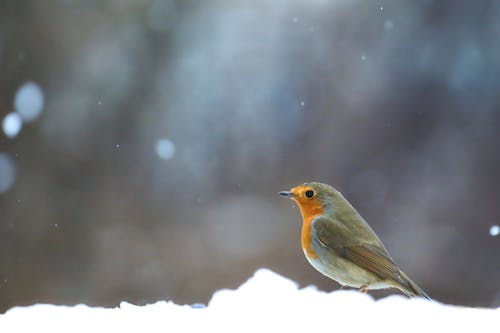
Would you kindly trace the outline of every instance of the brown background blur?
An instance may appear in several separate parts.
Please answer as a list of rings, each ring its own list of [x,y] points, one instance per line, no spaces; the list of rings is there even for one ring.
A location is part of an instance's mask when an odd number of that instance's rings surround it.
[[[299,244],[300,220],[298,209],[275,193],[305,181],[316,180],[331,184],[342,191],[377,232],[400,266],[434,298],[454,304],[500,306],[500,237],[490,236],[490,226],[500,223],[500,6],[499,2],[447,1],[181,1],[166,0],[62,1],[0,1],[0,119],[14,110],[15,93],[27,82],[35,82],[43,94],[43,111],[35,121],[25,123],[20,133],[10,139],[1,131],[0,206],[0,310],[40,302],[113,306],[124,300],[140,304],[169,299],[179,303],[207,302],[216,289],[237,287],[259,267],[267,267],[304,285],[314,284],[329,292],[339,286],[319,274],[305,261]],[[165,160],[156,152],[163,143]]]

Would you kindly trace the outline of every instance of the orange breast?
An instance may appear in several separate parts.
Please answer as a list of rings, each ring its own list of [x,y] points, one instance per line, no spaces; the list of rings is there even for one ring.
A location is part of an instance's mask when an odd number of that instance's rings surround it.
[[[318,256],[312,247],[312,222],[318,215],[322,215],[324,211],[321,205],[312,204],[306,205],[302,204],[300,207],[303,221],[301,237],[301,241],[302,247],[306,254],[309,258],[316,259]]]
[[[302,247],[306,254],[309,258],[315,259],[318,257],[317,254],[312,247],[312,233],[311,224],[314,219],[314,215],[313,217],[307,219],[303,219],[302,231],[301,236],[301,241]]]

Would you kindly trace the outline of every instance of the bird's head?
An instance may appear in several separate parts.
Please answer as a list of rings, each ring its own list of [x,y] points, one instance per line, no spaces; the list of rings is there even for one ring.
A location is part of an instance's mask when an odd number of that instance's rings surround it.
[[[298,205],[304,219],[315,216],[319,214],[323,214],[326,210],[330,210],[341,195],[338,191],[329,185],[317,182],[309,182],[295,187],[288,191],[282,191],[278,193],[285,197],[287,197],[295,201]]]

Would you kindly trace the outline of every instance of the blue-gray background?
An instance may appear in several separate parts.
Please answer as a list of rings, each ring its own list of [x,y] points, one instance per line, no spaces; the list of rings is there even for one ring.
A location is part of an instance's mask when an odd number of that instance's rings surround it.
[[[113,306],[124,300],[141,304],[169,298],[178,303],[206,302],[214,290],[240,285],[257,267],[268,267],[305,285],[314,284],[327,291],[339,286],[318,273],[305,261],[299,244],[300,220],[298,209],[275,193],[307,180],[322,181],[337,187],[371,224],[401,267],[434,298],[455,304],[500,306],[500,237],[492,236],[492,226],[500,224],[500,2],[466,1],[208,1],[139,0],[89,1],[0,1],[0,118],[15,111],[15,98],[24,84],[35,85],[43,97],[42,113],[11,138],[0,132],[0,309],[41,302]]]

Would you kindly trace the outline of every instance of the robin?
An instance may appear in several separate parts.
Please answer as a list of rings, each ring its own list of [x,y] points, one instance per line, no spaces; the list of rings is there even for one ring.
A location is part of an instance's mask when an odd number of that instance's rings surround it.
[[[289,191],[283,191],[278,193],[295,201],[299,206],[303,221],[301,238],[302,248],[309,263],[321,273],[343,285],[359,288],[362,293],[372,289],[397,288],[409,296],[419,296],[430,300],[430,297],[399,268],[389,254],[373,230],[347,200],[343,197],[339,191],[328,185],[316,182],[310,182],[293,188]]]

